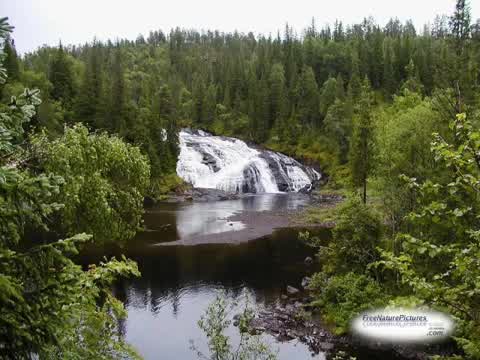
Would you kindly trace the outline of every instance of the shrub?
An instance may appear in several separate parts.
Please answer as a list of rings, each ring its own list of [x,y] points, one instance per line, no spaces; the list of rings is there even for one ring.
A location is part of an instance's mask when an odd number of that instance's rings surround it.
[[[344,273],[350,271],[363,273],[366,269],[369,263],[373,262],[379,259],[379,254],[377,249],[382,233],[382,224],[379,215],[365,204],[363,204],[357,196],[352,196],[339,210],[335,228],[333,230],[333,238],[327,247],[320,248],[320,257],[323,263],[323,270],[329,273],[336,273],[340,272]]]
[[[349,272],[343,275],[337,275],[329,277],[324,273],[317,273],[312,278],[309,288],[312,292],[315,299],[311,305],[320,307],[326,321],[333,324],[337,334],[345,333],[348,329],[350,321],[357,315],[364,310],[383,306],[387,303],[388,297],[377,282],[370,277]]]

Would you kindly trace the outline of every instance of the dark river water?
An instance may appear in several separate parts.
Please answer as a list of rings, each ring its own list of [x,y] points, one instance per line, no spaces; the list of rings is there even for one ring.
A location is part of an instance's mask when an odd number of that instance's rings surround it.
[[[205,203],[175,204],[159,204],[146,212],[145,219],[146,230],[132,240],[122,252],[136,261],[142,274],[140,278],[123,281],[115,288],[115,295],[124,302],[128,312],[128,318],[120,324],[120,331],[145,359],[184,360],[197,359],[196,353],[191,348],[191,341],[202,351],[206,351],[206,338],[196,323],[207,307],[221,292],[230,299],[243,304],[247,295],[250,303],[258,310],[269,304],[276,304],[288,285],[299,286],[302,278],[316,269],[303,263],[306,256],[313,256],[313,250],[297,240],[297,231],[292,229],[277,230],[272,235],[239,244],[168,245],[169,242],[224,233],[227,242],[230,232],[239,231],[246,226],[240,222],[228,221],[229,216],[242,211],[294,210],[307,204],[309,198],[286,195],[268,195],[253,196],[237,200]],[[279,351],[278,359],[325,359],[325,354],[312,355],[306,346],[296,341],[280,343],[268,335],[264,335],[264,340]],[[381,359],[386,358],[369,354],[357,353],[357,359]],[[234,343],[238,338],[237,329],[232,326],[228,331]],[[101,254],[92,253],[87,260],[96,261]]]

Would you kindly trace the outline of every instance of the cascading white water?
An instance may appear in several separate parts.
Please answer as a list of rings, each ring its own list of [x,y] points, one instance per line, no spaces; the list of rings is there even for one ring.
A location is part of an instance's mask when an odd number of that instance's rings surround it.
[[[182,130],[179,135],[180,147],[180,153],[177,165],[177,174],[186,181],[198,188],[210,188],[223,190],[229,192],[275,193],[282,191],[298,191],[305,188],[311,188],[312,182],[320,178],[320,174],[311,168],[305,168],[295,160],[282,154],[269,151],[258,150],[250,147],[244,142],[238,139],[215,136],[202,131]]]

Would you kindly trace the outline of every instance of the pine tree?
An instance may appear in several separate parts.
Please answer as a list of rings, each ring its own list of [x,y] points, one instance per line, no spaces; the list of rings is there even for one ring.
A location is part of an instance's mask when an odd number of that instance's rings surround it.
[[[3,50],[4,54],[4,59],[3,66],[6,70],[7,75],[9,80],[15,81],[20,79],[20,75],[19,62],[13,39],[8,35],[4,40],[4,45]]]
[[[345,163],[347,160],[349,146],[349,142],[352,130],[351,119],[348,109],[347,104],[339,99],[336,99],[334,103],[329,108],[324,120],[324,129],[326,136],[330,139],[334,140],[338,150],[338,157],[341,164]]]
[[[359,67],[359,62],[358,53],[354,50],[352,53],[351,59],[350,80],[348,86],[348,95],[354,102],[358,100],[361,94],[362,83],[361,82]]]
[[[122,61],[122,51],[117,43],[114,53],[114,57],[112,67],[110,102],[109,117],[110,117],[108,126],[109,126],[111,130],[125,136],[127,132],[126,95],[123,64]]]
[[[417,93],[422,94],[424,88],[419,79],[418,73],[417,73],[415,65],[412,58],[406,68],[407,78],[402,87],[402,90],[407,89],[412,92],[416,92]]]
[[[350,149],[350,165],[353,185],[357,188],[362,187],[362,200],[366,204],[367,196],[367,183],[372,167],[372,163],[374,136],[374,126],[371,112],[372,104],[372,94],[370,84],[368,78],[365,78],[362,87],[361,96],[355,110],[354,125]]]
[[[344,100],[345,96],[345,86],[343,78],[341,73],[340,72],[337,76],[336,81],[335,97],[340,100]]]
[[[457,0],[454,13],[450,18],[449,24],[450,26],[450,31],[455,40],[456,40],[457,52],[459,55],[461,53],[463,46],[463,42],[470,36],[471,26],[471,17],[470,8],[469,4],[467,0]]]
[[[159,95],[158,118],[154,119],[154,123],[152,129],[153,141],[157,148],[157,155],[160,159],[162,173],[170,173],[175,171],[176,161],[179,149],[178,146],[178,133],[176,121],[176,114],[171,91],[169,85],[162,85],[159,91]]]
[[[192,93],[193,103],[193,116],[192,120],[197,126],[203,124],[205,112],[205,104],[206,86],[203,78],[200,74],[196,74],[194,77],[193,89]]]
[[[286,89],[285,85],[286,81],[285,78],[283,65],[276,63],[272,67],[269,77],[269,84],[270,92],[269,90],[270,108],[269,115],[267,123],[267,128],[270,129],[274,126],[277,121],[280,121],[284,118],[286,110]]]
[[[212,125],[216,118],[217,93],[217,89],[215,84],[211,83],[206,90],[205,101],[203,112],[204,113],[203,118],[204,122],[207,127]]]
[[[390,39],[385,39],[384,46],[384,56],[383,54],[384,60],[383,81],[383,85],[384,91],[387,97],[391,97],[396,91],[396,80],[394,66],[394,55]]]
[[[162,123],[166,123],[175,118],[175,108],[173,103],[172,94],[169,86],[165,84],[160,87],[158,94],[158,117]]]
[[[323,119],[326,115],[330,106],[335,102],[336,97],[337,85],[337,80],[333,77],[329,77],[327,81],[323,85],[320,94],[320,114]]]
[[[74,83],[74,76],[71,63],[66,54],[61,43],[50,64],[48,75],[49,76],[49,80],[52,84],[50,95],[55,100],[60,101],[65,108],[71,108],[75,94]]]
[[[84,122],[95,128],[102,128],[107,127],[111,128],[112,124],[106,124],[104,119],[105,111],[104,84],[103,70],[101,64],[101,60],[100,47],[98,43],[94,43],[92,47],[89,50],[89,54],[85,70],[79,95],[77,98],[76,107],[76,112],[77,120]]]
[[[296,108],[300,121],[302,125],[319,126],[319,95],[318,86],[312,68],[305,65],[302,70],[302,72],[297,84],[296,91],[297,104]]]
[[[254,131],[255,140],[259,142],[263,142],[267,139],[268,135],[268,121],[270,110],[269,92],[268,85],[266,80],[262,78],[258,83],[257,90],[255,98],[255,111],[256,127],[253,129]]]

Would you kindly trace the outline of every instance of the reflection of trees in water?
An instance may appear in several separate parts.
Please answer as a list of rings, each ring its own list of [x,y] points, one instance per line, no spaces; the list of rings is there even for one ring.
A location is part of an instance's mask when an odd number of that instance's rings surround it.
[[[234,224],[236,231],[243,227],[241,223],[226,221],[226,219],[235,214],[241,212],[251,212],[291,210],[307,204],[309,200],[309,196],[302,194],[263,194],[254,196],[247,196],[237,200],[232,200],[212,202],[198,202],[178,207],[176,214],[176,224],[178,238],[185,239],[198,235],[213,234],[232,230],[231,224]]]
[[[174,290],[171,297],[172,307],[172,312],[174,317],[177,318],[180,304],[180,298],[179,293],[176,289],[175,292]]]
[[[128,306],[129,302],[127,294],[127,288],[126,281],[122,278],[112,289],[112,293],[118,300],[122,301],[126,309]],[[124,318],[119,318],[121,319],[117,319],[117,329],[119,337],[120,337],[124,338],[126,334],[126,319]]]
[[[256,303],[272,302],[284,292],[286,285],[298,286],[307,269],[303,264],[304,257],[312,255],[312,250],[299,242],[294,229],[280,230],[270,237],[236,245],[213,244],[193,246],[181,246],[151,247],[140,256],[136,257],[142,277],[119,283],[116,295],[131,308],[146,309],[153,314],[158,314],[163,306],[167,306],[176,320],[182,310],[182,299],[187,293],[190,298],[203,297],[202,292],[210,293],[214,288],[225,289],[232,298],[238,298],[245,288],[251,290],[251,300]]]

